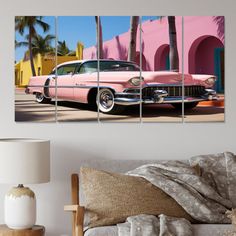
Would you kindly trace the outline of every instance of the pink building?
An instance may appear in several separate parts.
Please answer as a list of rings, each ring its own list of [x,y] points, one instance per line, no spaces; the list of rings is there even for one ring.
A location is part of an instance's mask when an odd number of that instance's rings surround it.
[[[187,16],[183,18],[184,24],[182,29],[182,17],[176,17],[177,42],[178,46],[180,68],[182,68],[182,60],[184,63],[184,73],[203,74],[214,74],[218,76],[217,90],[222,92],[224,89],[224,17],[220,16]],[[168,22],[166,16],[160,20],[146,21],[142,23],[142,41],[141,45],[142,57],[142,66],[143,70],[151,70],[156,71],[169,69],[169,43]],[[129,32],[119,35],[108,41],[104,42],[103,48],[104,52],[104,58],[127,60],[127,56],[129,44]],[[85,48],[83,57],[91,59],[96,58],[96,47]],[[136,61],[139,65],[140,45],[139,33],[137,36],[137,57]],[[184,48],[182,49],[182,44]]]

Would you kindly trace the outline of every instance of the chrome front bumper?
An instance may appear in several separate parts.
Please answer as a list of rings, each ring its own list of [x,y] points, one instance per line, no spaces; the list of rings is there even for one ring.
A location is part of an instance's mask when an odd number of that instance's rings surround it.
[[[143,104],[155,104],[153,103],[161,104],[165,104],[180,103],[184,102],[185,103],[197,102],[206,101],[218,100],[218,97],[215,90],[209,89],[205,89],[205,93],[201,96],[199,97],[183,96],[185,97],[179,96],[168,96],[168,95],[167,91],[163,90],[158,90],[154,91],[154,93],[152,97],[143,99],[140,99],[140,93],[125,93],[127,92],[120,93],[116,93],[115,96],[114,103],[118,105],[126,105],[124,106],[132,105],[136,105],[140,104],[140,100]]]

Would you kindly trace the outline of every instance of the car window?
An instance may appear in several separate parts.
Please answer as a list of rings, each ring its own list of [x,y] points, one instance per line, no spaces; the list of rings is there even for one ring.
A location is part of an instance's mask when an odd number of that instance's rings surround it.
[[[81,63],[77,63],[75,69],[74,74],[78,74],[79,72],[80,67]]]
[[[135,64],[127,62],[113,61],[100,61],[100,71],[138,71],[141,69]]]
[[[78,69],[77,68],[79,67],[81,63],[74,63],[76,64],[71,64],[60,66],[57,68],[57,74],[59,75],[63,75],[72,74],[70,73],[74,74],[76,70],[77,71]],[[55,75],[56,72],[55,69],[49,74],[51,75]]]
[[[73,74],[77,65],[78,64],[66,64],[68,65],[63,65],[58,68],[57,70],[57,74],[60,75],[64,75]]]
[[[100,61],[100,71],[138,71],[140,70],[139,66],[133,63],[128,62],[116,61]],[[76,74],[90,73],[97,72],[97,68],[98,64],[97,61],[90,61],[83,63],[81,66],[76,68],[75,73]]]
[[[97,61],[93,61],[89,62],[86,62],[80,66],[80,68],[78,72],[79,74],[86,73],[90,73],[97,72],[97,63],[98,65]]]

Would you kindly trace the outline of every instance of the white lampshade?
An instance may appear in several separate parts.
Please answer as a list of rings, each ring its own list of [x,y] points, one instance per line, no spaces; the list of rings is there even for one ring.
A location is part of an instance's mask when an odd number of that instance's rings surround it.
[[[15,184],[26,184],[45,183],[50,181],[50,141],[46,140],[30,139],[0,139],[0,183]]]

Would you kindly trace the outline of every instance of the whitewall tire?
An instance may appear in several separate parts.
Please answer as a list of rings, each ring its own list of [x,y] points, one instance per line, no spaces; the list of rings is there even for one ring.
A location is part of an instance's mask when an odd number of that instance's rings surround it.
[[[114,95],[113,91],[107,88],[101,88],[103,89],[99,89],[99,91],[97,95],[96,102],[97,100],[97,105],[99,109],[102,113],[113,114],[117,114],[121,113],[124,109],[124,107],[123,106],[119,106],[115,104],[114,99]]]
[[[51,99],[49,98],[47,98],[43,95],[45,94],[40,93],[36,93],[35,96],[36,101],[39,103],[50,103],[51,101]]]

